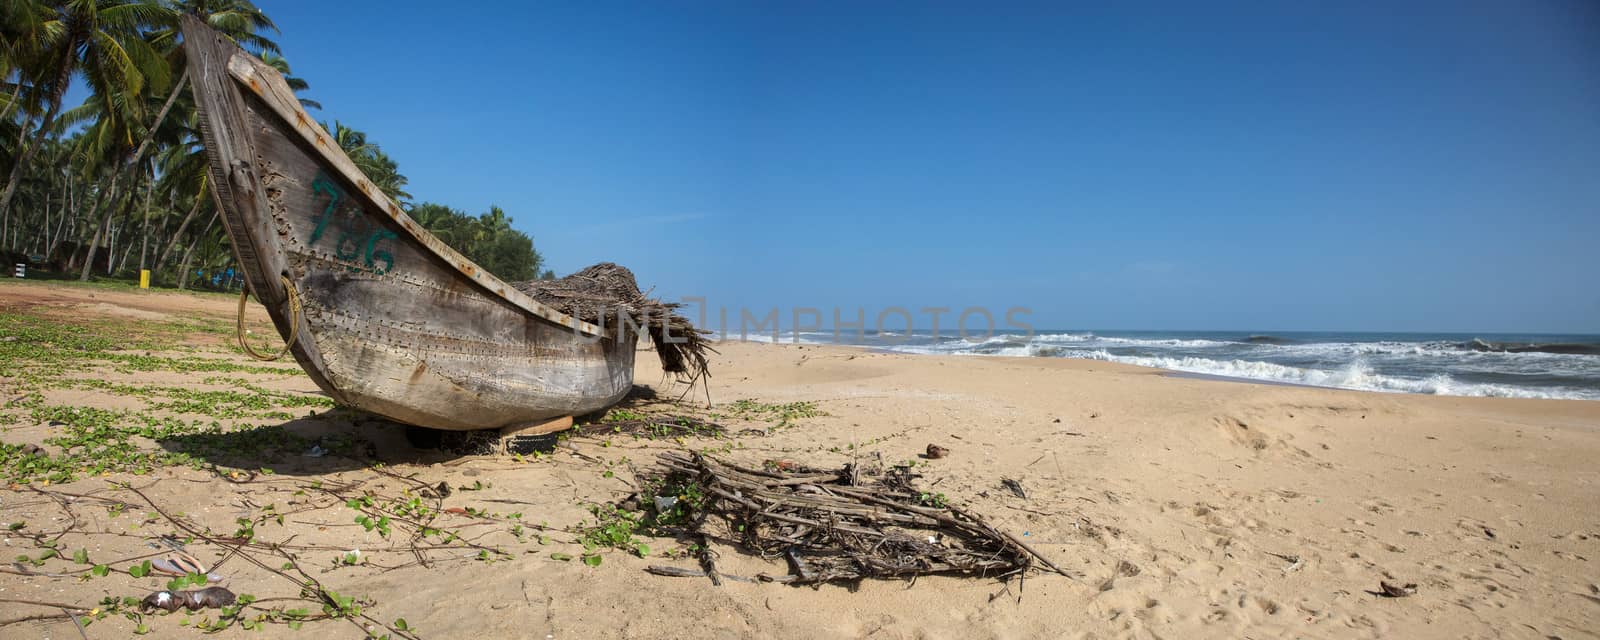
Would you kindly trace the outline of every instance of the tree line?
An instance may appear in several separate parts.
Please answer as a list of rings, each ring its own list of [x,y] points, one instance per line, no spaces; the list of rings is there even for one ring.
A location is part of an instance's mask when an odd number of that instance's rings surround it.
[[[295,76],[273,37],[280,32],[272,20],[249,0],[0,0],[0,180],[0,250],[6,265],[27,261],[86,280],[99,276],[126,277],[149,268],[158,282],[183,288],[210,283],[193,277],[229,272],[235,258],[215,203],[177,24],[181,14],[195,15],[283,74],[308,110],[322,107],[304,95],[310,83]],[[508,281],[553,277],[526,234],[511,228],[511,218],[498,207],[476,216],[436,203],[413,204],[398,164],[364,133],[337,121],[322,124],[375,185],[403,205],[419,223],[476,263]],[[81,105],[62,104],[73,86],[88,91]]]

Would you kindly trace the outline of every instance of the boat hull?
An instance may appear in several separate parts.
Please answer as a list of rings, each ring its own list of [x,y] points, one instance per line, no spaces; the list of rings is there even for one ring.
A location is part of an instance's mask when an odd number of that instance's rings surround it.
[[[282,79],[211,30],[186,22],[185,37],[217,204],[252,291],[264,303],[298,363],[337,402],[411,425],[450,430],[508,428],[599,410],[620,400],[631,389],[636,337],[624,332],[607,332],[515,297],[508,286],[442,245],[357,173],[331,137],[301,112],[290,114],[270,83]]]

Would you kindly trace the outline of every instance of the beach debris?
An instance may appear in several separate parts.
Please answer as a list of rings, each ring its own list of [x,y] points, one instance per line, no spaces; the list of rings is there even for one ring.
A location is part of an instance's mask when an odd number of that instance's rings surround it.
[[[1418,587],[1416,583],[1407,583],[1400,585],[1390,583],[1386,581],[1380,581],[1380,588],[1378,593],[1384,597],[1397,598],[1408,597],[1416,594]]]
[[[1069,575],[1016,536],[992,527],[980,516],[952,504],[945,495],[916,489],[910,467],[848,464],[836,470],[800,466],[751,468],[696,453],[673,451],[658,456],[659,486],[680,488],[674,508],[692,537],[731,539],[766,558],[783,558],[789,566],[789,575],[757,575],[763,581],[793,584],[817,584],[875,578],[901,578],[934,573],[998,578],[1021,574],[1038,562],[1059,573]],[[710,553],[700,558],[708,578],[717,574]]]
[[[438,484],[431,487],[425,487],[418,492],[423,496],[432,499],[441,499],[451,497],[453,490],[447,481],[440,481]]]
[[[1026,500],[1027,496],[1026,492],[1019,481],[1008,478],[1002,478],[1001,485],[1017,497]]]
[[[1302,557],[1296,554],[1281,554],[1273,552],[1266,552],[1270,555],[1276,557],[1289,563],[1291,563],[1282,569],[1286,573],[1296,571],[1303,567],[1304,562]]]
[[[206,565],[193,556],[183,552],[179,551],[170,554],[163,558],[157,558],[151,561],[151,568],[156,572],[171,576],[182,577],[190,575],[204,575],[208,573]]]
[[[143,612],[159,609],[175,613],[180,607],[192,611],[198,611],[209,608],[220,608],[234,604],[236,600],[236,595],[224,587],[208,587],[203,589],[188,591],[175,591],[165,590],[151,593],[141,601],[140,608]]]
[[[950,453],[950,449],[931,443],[927,445],[925,456],[928,459],[940,459],[945,457]]]
[[[651,565],[646,567],[645,571],[654,575],[669,577],[698,578],[708,577],[707,571],[697,569],[659,565]],[[758,582],[751,578],[727,574],[719,574],[719,578],[748,583]]]

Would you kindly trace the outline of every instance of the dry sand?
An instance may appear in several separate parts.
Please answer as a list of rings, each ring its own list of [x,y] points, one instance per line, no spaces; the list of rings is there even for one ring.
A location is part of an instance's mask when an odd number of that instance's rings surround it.
[[[725,344],[714,361],[710,394],[719,405],[743,398],[772,402],[813,401],[829,415],[803,419],[768,436],[739,436],[727,457],[748,462],[785,458],[823,467],[880,454],[885,461],[913,460],[932,442],[952,452],[921,467],[926,485],[1029,540],[1076,577],[1035,574],[1022,583],[941,577],[812,588],[648,576],[644,565],[692,563],[609,553],[599,568],[550,559],[551,550],[579,551],[561,534],[550,546],[505,544],[515,557],[495,564],[441,557],[428,568],[333,567],[331,553],[301,559],[328,587],[374,600],[367,612],[386,622],[402,616],[426,638],[729,637],[1021,638],[1026,637],[1466,637],[1593,638],[1600,632],[1600,402],[1406,396],[1189,379],[1141,368],[1074,360],[912,356],[816,346]],[[524,463],[489,457],[454,457],[412,450],[387,426],[348,427],[373,440],[389,471],[431,484],[493,485],[481,491],[454,493],[444,504],[522,512],[524,521],[571,527],[589,518],[584,504],[615,501],[631,493],[628,465],[643,466],[669,443],[581,438],[549,459]],[[362,482],[367,490],[398,492],[406,483],[347,461],[294,457],[274,463],[275,474],[235,484],[186,468],[131,479],[156,501],[221,533],[264,504],[294,505],[296,486]],[[0,597],[91,604],[108,595],[143,595],[161,582],[115,574],[91,581],[0,573]],[[155,305],[137,293],[50,288],[49,302],[94,313],[232,313],[228,298],[184,296]],[[349,523],[349,512],[309,511],[257,530],[258,540],[298,540],[368,549],[394,545]],[[127,533],[120,536],[67,535],[62,543],[100,558],[150,553],[143,537],[171,529],[156,521],[137,529],[99,509],[78,509],[76,527]],[[37,529],[65,527],[58,505],[22,486],[3,491],[4,522],[26,519]],[[262,569],[235,560],[223,565],[232,588],[262,597],[293,597],[294,588]],[[297,632],[275,625],[251,637],[360,637],[360,629],[342,622],[321,622]],[[77,637],[72,623],[57,621],[0,627],[0,637]],[[748,576],[784,568],[719,546],[723,571]],[[0,435],[7,443],[38,440],[49,426],[21,424]],[[1384,598],[1373,593],[1381,581],[1418,584],[1411,598]],[[187,637],[176,616],[150,618],[156,637]],[[90,627],[90,637],[122,637],[132,626],[110,618]],[[635,380],[671,392],[643,353]],[[0,603],[0,620],[53,611]],[[106,490],[103,478],[52,488],[82,492]],[[20,300],[32,287],[0,286],[0,304]],[[193,384],[181,374],[157,372],[145,382]],[[117,407],[118,398],[86,394],[71,401]],[[1027,500],[1000,488],[1002,477],[1021,481]],[[289,377],[278,387],[312,393],[303,377]],[[342,427],[296,421],[289,426],[313,433]],[[195,554],[215,563],[222,550],[201,546]]]

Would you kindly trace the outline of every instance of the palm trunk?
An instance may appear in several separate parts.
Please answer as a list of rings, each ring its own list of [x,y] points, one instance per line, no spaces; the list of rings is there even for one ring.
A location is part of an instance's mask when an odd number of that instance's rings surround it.
[[[142,273],[146,268],[146,260],[151,222],[151,203],[153,198],[154,172],[153,168],[148,182],[143,217],[143,223],[141,227],[141,236],[139,256],[139,269]]]
[[[127,165],[137,165],[140,159],[151,144],[156,131],[174,106],[177,97],[185,87],[188,81],[188,76],[186,72],[170,92],[154,122],[147,130],[140,144],[133,153],[132,157],[127,160]],[[90,246],[91,255],[100,241],[103,230],[108,229],[115,209],[107,209],[100,231],[96,232]],[[120,165],[110,168],[113,172],[111,179],[111,191],[114,193],[117,182],[124,170],[124,165]],[[86,267],[80,275],[80,281],[87,281],[90,269]]]
[[[155,269],[159,270],[166,264],[171,252],[187,227],[199,210],[204,201],[204,188],[196,195],[194,204],[180,223],[178,228],[159,255],[155,263]]]
[[[186,249],[180,265],[178,287],[181,290],[186,289],[189,277],[189,266],[195,250],[202,242],[220,216],[220,210],[218,210],[210,220],[205,228]]]
[[[117,260],[115,269],[108,269],[108,273],[115,271],[120,272],[123,267],[125,267],[128,259],[131,254],[135,244],[131,242],[127,242],[121,258]],[[124,231],[125,236],[126,231]]]
[[[17,142],[17,149],[20,153],[25,147],[28,137],[29,125],[33,122],[31,114],[24,119],[19,128],[19,132]],[[0,212],[0,239],[3,239],[4,235],[3,229],[9,225],[10,217],[9,206],[2,212]],[[17,180],[21,178],[16,176],[15,166],[13,172],[13,180]],[[19,101],[14,99],[12,105]],[[0,121],[5,119],[1,116]]]
[[[47,261],[52,259],[64,236],[68,221],[71,217],[70,212],[75,201],[75,193],[72,188],[69,172],[64,177],[64,190],[62,206],[56,231],[51,237],[45,252]]]
[[[108,255],[107,276],[112,275],[115,271],[119,271],[125,262],[128,251],[131,247],[131,242],[124,251],[122,259],[114,261],[110,260],[115,254],[114,246],[117,240],[125,239],[130,226],[131,216],[137,204],[136,195],[137,184],[131,185],[129,191],[124,200],[120,224],[114,226],[108,236]]]
[[[94,205],[90,207],[90,220],[94,221],[94,214],[99,211],[101,206],[106,206],[106,214],[94,227],[87,249],[87,258],[82,267],[79,280],[88,281],[90,277],[95,254],[103,237],[108,233],[113,216],[116,212],[115,201],[115,193],[122,174],[115,165],[109,169],[112,173],[107,177],[110,181],[109,190],[103,188],[96,193],[96,200]]]
[[[50,224],[50,212],[47,208],[43,213],[43,223],[39,229],[38,234],[33,240],[32,248],[34,254],[43,255],[49,238]]]
[[[21,102],[21,79],[19,75],[17,86],[17,93],[13,94],[12,98],[7,104],[5,109],[0,114],[0,121],[4,121],[8,119],[13,111]]]
[[[43,212],[43,223],[40,230],[36,247],[41,251],[47,247],[50,237],[50,211],[48,197]],[[46,256],[47,261],[49,256]]]
[[[73,56],[62,56],[62,63],[57,75],[57,81],[53,88],[49,107],[34,136],[33,145],[25,145],[20,149],[12,170],[4,189],[0,193],[0,215],[8,213],[11,201],[16,191],[25,167],[29,166],[34,154],[41,148],[58,112],[67,84],[70,80],[74,60]]]

